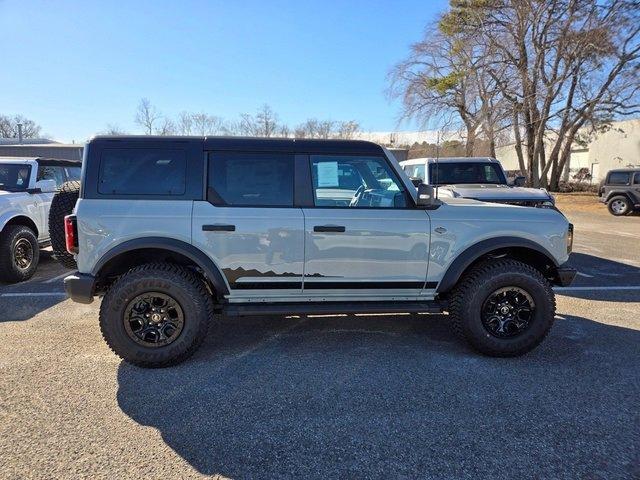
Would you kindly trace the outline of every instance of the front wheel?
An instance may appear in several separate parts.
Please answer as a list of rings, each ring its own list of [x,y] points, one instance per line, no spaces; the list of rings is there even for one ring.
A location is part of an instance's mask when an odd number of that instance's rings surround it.
[[[21,225],[8,225],[0,234],[0,281],[15,283],[25,281],[33,276],[37,268],[39,261],[39,247],[36,235],[29,227]]]
[[[532,350],[544,339],[553,324],[555,313],[555,296],[548,281],[534,268],[524,263],[509,259],[497,259],[484,262],[476,266],[464,276],[451,295],[449,309],[454,329],[472,348],[486,355],[500,357],[519,356]]]
[[[169,264],[148,264],[134,268],[119,278],[109,289],[102,301],[100,309],[100,325],[104,339],[113,351],[127,362],[138,366],[154,368],[170,366],[179,363],[192,355],[205,338],[213,313],[213,304],[211,296],[205,287],[204,282],[192,272],[180,266]]]

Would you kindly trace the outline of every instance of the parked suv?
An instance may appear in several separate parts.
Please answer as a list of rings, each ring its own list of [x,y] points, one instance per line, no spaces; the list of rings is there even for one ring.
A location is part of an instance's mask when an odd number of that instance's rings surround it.
[[[415,179],[414,184],[422,182],[439,187],[438,192],[438,197],[465,197],[487,202],[505,203],[524,206],[543,207],[554,207],[555,199],[547,190],[540,188],[524,188],[525,177],[516,177],[511,185],[508,181],[504,171],[498,160],[488,157],[447,157],[438,159],[432,158],[421,158],[402,161],[401,165],[409,177]]]
[[[640,168],[628,168],[612,170],[608,172],[599,190],[600,201],[606,204],[610,213],[616,216],[623,216],[635,210],[640,210]]]
[[[75,252],[79,272],[65,278],[66,291],[73,300],[89,304],[95,296],[103,296],[99,315],[100,327],[109,346],[126,361],[149,368],[174,364],[188,357],[203,340],[215,312],[230,315],[281,315],[356,312],[448,312],[456,331],[477,350],[488,355],[509,356],[524,354],[542,341],[553,323],[555,306],[552,284],[568,285],[576,272],[566,264],[572,245],[572,227],[561,213],[550,209],[534,209],[454,198],[435,201],[432,187],[423,184],[416,190],[390,153],[376,144],[360,141],[234,138],[98,137],[87,143],[80,198],[66,222],[68,250]]]
[[[36,271],[39,260],[39,249],[50,245],[49,228],[49,210],[55,190],[66,181],[80,178],[80,162],[64,160],[37,158],[1,158],[0,163],[0,280],[7,282],[19,282],[31,278]]]

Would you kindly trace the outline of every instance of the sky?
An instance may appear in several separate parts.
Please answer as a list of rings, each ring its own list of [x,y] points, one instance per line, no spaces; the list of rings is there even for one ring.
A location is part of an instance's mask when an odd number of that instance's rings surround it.
[[[401,105],[386,95],[388,71],[407,55],[410,44],[421,39],[426,28],[446,6],[446,0],[240,1],[70,1],[0,0],[0,114],[22,114],[40,124],[44,133],[64,142],[83,142],[112,123],[131,133],[143,133],[134,123],[135,110],[141,98],[146,96],[167,117],[175,117],[182,111],[203,112],[232,120],[242,113],[254,113],[262,104],[269,104],[291,128],[309,118],[358,121],[365,131],[411,130],[417,128],[415,122],[398,123]]]

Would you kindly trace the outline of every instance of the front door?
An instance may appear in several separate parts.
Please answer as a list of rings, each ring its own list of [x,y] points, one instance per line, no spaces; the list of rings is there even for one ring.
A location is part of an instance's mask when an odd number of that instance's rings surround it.
[[[425,210],[414,208],[408,194],[386,158],[374,156],[338,155],[309,155],[314,206],[303,209],[305,220],[305,266],[303,292],[306,298],[329,300],[353,299],[355,295],[363,300],[412,299],[433,292],[425,290],[429,250],[429,216]]]
[[[194,201],[192,229],[192,241],[194,245],[209,255],[223,273],[230,288],[230,301],[257,300],[264,298],[272,301],[283,300],[300,295],[302,288],[303,265],[304,225],[302,210],[294,206],[294,154],[283,153],[228,152],[210,152],[208,163],[208,184],[207,201]]]

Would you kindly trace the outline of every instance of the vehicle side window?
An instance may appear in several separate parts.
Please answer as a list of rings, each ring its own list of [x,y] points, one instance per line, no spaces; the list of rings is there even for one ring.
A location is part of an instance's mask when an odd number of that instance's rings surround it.
[[[630,178],[630,172],[611,172],[609,175],[609,179],[608,183],[612,185],[628,185]]]
[[[406,194],[395,174],[384,158],[378,157],[321,155],[310,156],[315,207],[379,208],[401,208],[406,207]]]
[[[66,172],[67,180],[70,181],[79,181],[81,178],[81,167],[66,167]]]
[[[283,153],[225,152],[214,152],[209,155],[208,199],[212,204],[222,206],[288,207],[292,207],[294,199],[294,155]]]
[[[39,166],[37,174],[37,181],[44,180],[54,180],[57,187],[61,186],[65,181],[65,175],[63,167],[51,166]]]
[[[638,185],[639,183],[640,185],[640,172],[638,172],[634,174],[634,184]]]
[[[408,165],[404,167],[404,171],[406,172],[408,177],[413,178],[418,178],[425,182],[425,164],[417,164],[415,165]]]
[[[186,186],[186,154],[183,150],[131,148],[133,149],[103,149],[101,158],[98,185],[99,194],[128,195],[184,195]]]
[[[499,183],[502,181],[499,177],[495,167],[492,165],[485,165],[484,168],[484,177],[485,179],[492,183]]]

